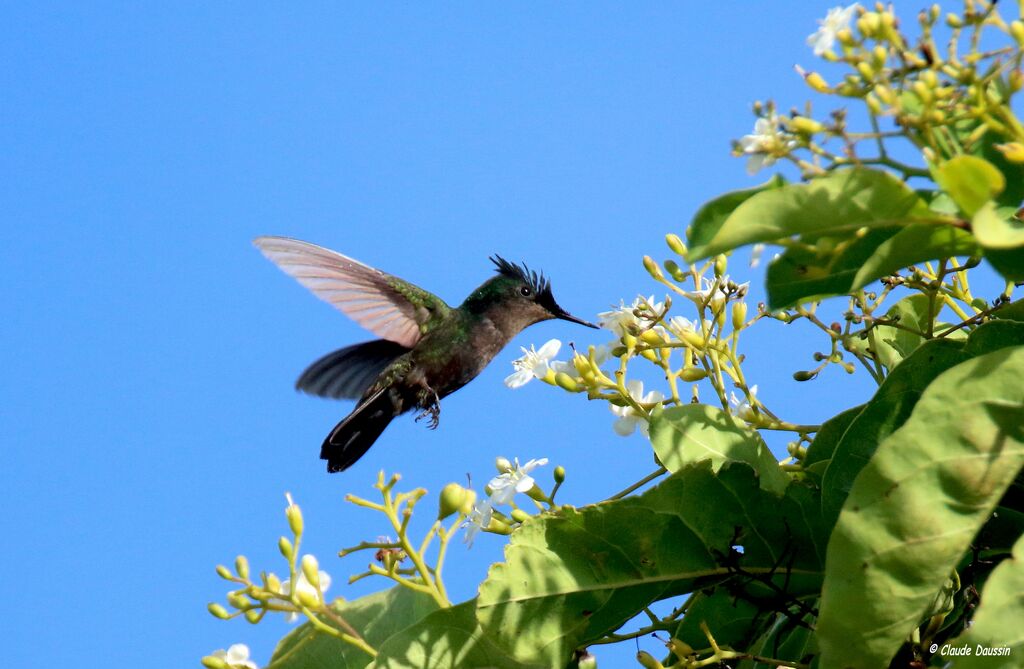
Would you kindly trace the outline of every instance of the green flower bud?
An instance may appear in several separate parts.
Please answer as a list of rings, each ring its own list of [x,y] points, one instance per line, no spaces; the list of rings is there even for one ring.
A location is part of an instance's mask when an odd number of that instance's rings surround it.
[[[579,392],[580,388],[578,383],[574,378],[563,372],[559,372],[555,374],[555,384],[569,392]]]
[[[208,610],[211,615],[220,619],[229,619],[230,615],[227,611],[221,604],[217,603],[208,603]]]
[[[319,572],[319,566],[316,557],[310,554],[305,554],[301,560],[301,570],[307,581],[315,588],[319,589],[320,585]]]
[[[278,542],[278,547],[280,552],[285,559],[291,560],[293,555],[294,550],[291,541],[287,537],[281,536]]]
[[[999,144],[995,145],[995,148],[1000,151],[1007,160],[1014,163],[1024,163],[1024,144],[1017,142],[1010,142],[1012,143]]]
[[[666,237],[666,243],[673,252],[681,256],[685,256],[687,252],[687,248],[679,236],[675,234],[668,234]]]
[[[610,355],[617,358],[623,356],[627,354],[628,350],[625,346],[620,346],[612,348]]]
[[[235,560],[235,566],[236,572],[241,579],[248,580],[250,572],[247,558],[243,555],[238,555]]]
[[[866,12],[856,21],[856,27],[861,34],[866,37],[872,37],[877,33],[881,26],[880,15],[876,12]]]
[[[864,100],[871,113],[877,116],[881,114],[883,110],[877,97],[873,93],[869,93],[865,96]]]
[[[793,118],[789,119],[788,124],[789,128],[794,132],[807,135],[823,132],[826,128],[819,122],[810,118],[802,116],[798,116]]]
[[[555,467],[553,474],[554,481],[560,484],[564,482],[566,475],[566,469],[560,465]]]
[[[674,280],[679,281],[685,280],[686,274],[678,264],[671,260],[667,260],[662,264],[666,270]]]
[[[932,89],[936,88],[938,84],[937,74],[933,70],[926,70],[921,73],[920,79],[925,85]]]
[[[660,347],[664,346],[666,342],[661,337],[658,332],[651,330],[646,330],[641,334],[640,339],[642,341],[646,344],[656,347]]]
[[[732,307],[732,326],[734,330],[740,330],[745,326],[747,313],[747,304],[744,302],[735,302]]]
[[[881,70],[887,61],[888,57],[888,53],[886,49],[880,45],[877,45],[872,51],[872,62],[876,70]]]
[[[512,462],[506,458],[500,456],[495,459],[495,466],[499,474],[500,473],[505,473],[513,471],[514,468]]]
[[[1015,20],[1010,23],[1009,29],[1011,36],[1015,39],[1019,46],[1024,47],[1024,23],[1019,20]]]
[[[658,363],[658,357],[655,351],[650,349],[646,349],[641,351],[640,352],[640,356],[649,361],[654,363]]]
[[[511,515],[512,519],[517,522],[522,523],[529,519],[532,516],[521,509],[517,508],[512,510]]]
[[[863,79],[868,82],[873,81],[875,74],[874,70],[871,65],[864,61],[857,63],[856,69]]]
[[[318,609],[321,603],[316,592],[304,588],[298,590],[295,594],[299,604],[305,608],[314,609]]]
[[[947,13],[946,18],[946,24],[951,28],[962,28],[964,24],[961,18],[955,14],[951,13]]]
[[[222,565],[216,565],[216,573],[222,578],[226,580],[232,580],[233,576],[230,571],[226,566]]]
[[[281,593],[281,582],[279,577],[272,573],[266,576],[266,588],[271,591],[277,593]]]
[[[815,91],[821,93],[826,93],[830,92],[829,86],[823,77],[818,72],[808,72],[804,77],[805,83]]]
[[[704,349],[707,343],[703,336],[694,331],[688,330],[682,330],[681,337],[685,343],[694,348],[700,350]]]
[[[290,528],[294,535],[298,536],[302,534],[304,526],[303,518],[300,507],[294,503],[290,503],[285,512]]]
[[[460,511],[464,508],[467,496],[469,491],[464,487],[456,483],[449,483],[442,489],[439,500],[439,512],[437,518],[439,520],[443,520]]]
[[[673,637],[666,644],[670,652],[680,659],[685,659],[695,654],[694,650],[690,645],[685,642]]]
[[[247,622],[251,624],[256,624],[262,619],[263,615],[263,611],[257,608],[253,608],[248,610],[243,614]]]
[[[726,272],[728,260],[726,254],[720,254],[714,258],[714,275],[719,278],[723,276]]]
[[[252,605],[251,600],[243,594],[232,592],[227,595],[228,604],[235,608],[243,611],[249,609]]]
[[[664,669],[664,665],[659,661],[645,651],[639,651],[636,656],[637,661],[646,669]]]
[[[657,280],[663,278],[661,270],[658,264],[649,256],[644,256],[643,260],[643,264],[645,268],[652,277]]]
[[[813,379],[816,375],[816,373],[809,371],[796,371],[792,376],[795,381],[802,382],[807,381]]]
[[[229,669],[226,661],[222,658],[214,656],[206,656],[201,659],[201,664],[208,669]]]
[[[707,373],[704,369],[696,367],[688,367],[681,370],[678,374],[679,378],[686,382],[693,383],[701,380],[707,377]]]

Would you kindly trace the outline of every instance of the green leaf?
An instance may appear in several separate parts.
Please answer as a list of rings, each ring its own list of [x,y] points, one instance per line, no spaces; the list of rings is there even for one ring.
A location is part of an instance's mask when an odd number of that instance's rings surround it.
[[[819,587],[825,533],[820,520],[820,501],[809,488],[791,484],[783,498],[762,489],[754,472],[746,463],[731,462],[715,474],[707,461],[680,471],[642,495],[577,509],[564,506],[559,512],[530,519],[513,533],[504,563],[493,565],[479,592],[477,616],[485,633],[520,661],[562,667],[574,649],[586,645],[619,628],[653,602],[719,582],[734,575],[737,566],[771,579],[794,596],[815,593]],[[760,588],[761,596],[771,595],[763,584],[744,577],[737,585],[737,597],[747,588]],[[741,544],[742,555],[732,548]]]
[[[872,331],[879,361],[890,371],[925,341],[924,337],[904,329],[888,325],[877,325]],[[883,319],[923,333],[927,332],[930,319],[929,314],[930,305],[928,296],[920,293],[915,293],[896,302],[886,313]],[[869,349],[870,339],[856,339],[852,348],[863,353]]]
[[[1017,248],[1008,250],[990,249],[986,250],[985,254],[985,259],[1008,281],[1020,282],[1024,280],[1024,248]]]
[[[997,310],[992,315],[994,318],[1024,322],[1024,299],[1020,299],[1004,305]]]
[[[806,471],[820,481],[821,477],[831,460],[834,450],[849,427],[866,406],[862,404],[846,410],[824,422],[808,448],[803,464]]]
[[[707,202],[698,210],[686,232],[688,244],[691,250],[706,245],[717,233],[728,216],[740,205],[753,196],[759,193],[782,187],[787,182],[779,175],[774,175],[769,181],[752,188],[729,192]]]
[[[782,470],[760,435],[742,422],[718,408],[703,404],[688,404],[667,409],[652,418],[650,429],[651,443],[661,463],[671,472],[677,472],[689,465],[709,459],[715,472],[725,463],[735,461],[745,462],[753,467],[760,478],[762,487],[781,495],[791,480]]]
[[[538,666],[519,663],[510,657],[481,632],[475,616],[476,599],[445,609],[434,611],[418,622],[392,636],[379,646],[377,660],[372,664],[373,669],[461,669],[465,667],[486,667],[492,669],[525,669]]]
[[[1015,217],[1013,209],[997,209],[994,202],[986,202],[974,215],[972,219],[972,230],[979,243],[987,249],[1011,249],[1024,246],[1024,222]]]
[[[708,595],[703,592],[696,592],[673,636],[697,649],[708,647],[708,639],[699,626],[704,622],[712,632],[718,644],[734,648],[746,648],[763,625],[763,612],[757,604],[744,599],[738,598],[723,588],[719,587],[713,589]]]
[[[999,656],[972,654],[971,656],[954,658],[953,668],[958,669],[984,669],[1020,667],[1020,658],[1024,653],[1024,588],[1024,536],[1014,545],[1012,558],[1002,561],[991,574],[981,594],[981,602],[974,616],[973,624],[968,631],[956,639],[949,642],[950,646],[957,647],[968,646],[976,651],[977,647],[988,648],[1009,648],[1008,654]]]
[[[977,356],[941,374],[925,391],[907,422],[882,443],[856,480],[830,539],[818,627],[822,666],[878,668],[886,665],[931,605],[938,592],[1024,462],[1024,345]]]
[[[967,216],[973,216],[983,205],[1002,193],[1006,185],[1006,181],[1002,173],[993,165],[983,158],[969,155],[962,155],[953,158],[939,166],[934,172],[937,183],[949,194]]]
[[[976,241],[970,233],[951,225],[941,224],[915,223],[902,228],[895,234],[880,244],[858,270],[847,292],[863,287],[872,281],[914,264],[939,258],[962,256],[980,255],[980,250]]]
[[[886,172],[862,168],[852,168],[838,171],[804,184],[787,185],[755,194],[741,204],[709,235],[702,235],[690,249],[688,258],[691,262],[751,243],[772,241],[796,235],[818,236],[842,232],[852,237],[860,227],[883,227],[899,224],[908,224],[918,219],[937,220],[942,216],[929,210],[925,202],[901,180]]]
[[[372,646],[376,647],[398,631],[437,609],[437,605],[431,597],[414,592],[402,586],[397,586],[388,590],[338,604],[332,604],[332,608]],[[274,669],[363,669],[374,659],[365,652],[337,638],[318,631],[307,621],[293,630],[278,643],[271,658]],[[329,618],[324,618],[325,622],[334,625]]]

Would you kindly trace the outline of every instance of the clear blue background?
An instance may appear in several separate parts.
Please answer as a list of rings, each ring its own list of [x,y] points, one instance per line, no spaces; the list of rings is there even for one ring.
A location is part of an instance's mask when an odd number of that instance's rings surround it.
[[[564,307],[586,318],[638,293],[659,293],[639,263],[644,253],[667,258],[663,235],[682,231],[696,207],[710,196],[755,182],[729,153],[729,140],[751,131],[750,101],[774,95],[786,110],[808,96],[792,65],[814,63],[805,41],[827,4],[664,3],[626,10],[615,4],[571,3],[507,7],[460,4],[317,5],[233,3],[93,3],[7,5],[0,13],[0,180],[3,380],[0,407],[4,542],[0,564],[7,583],[0,652],[3,667],[197,666],[199,656],[234,642],[247,642],[262,665],[288,625],[276,619],[258,627],[216,621],[204,609],[227,589],[212,569],[243,551],[257,569],[283,570],[275,539],[285,531],[283,492],[291,491],[306,511],[309,548],[336,579],[331,594],[353,597],[383,584],[342,585],[367,559],[334,557],[337,548],[388,533],[382,518],[342,502],[347,491],[367,495],[378,468],[402,471],[409,485],[437,489],[468,474],[481,486],[493,473],[494,456],[547,457],[569,469],[563,501],[581,504],[607,497],[654,468],[645,442],[613,435],[608,408],[536,383],[513,393],[501,384],[519,347],[549,339],[599,344],[606,336],[561,321],[538,325],[519,337],[478,380],[445,402],[439,431],[399,419],[353,471],[329,477],[317,455],[322,437],[351,407],[294,393],[293,379],[316,356],[369,336],[272,267],[249,243],[258,234],[288,235],[322,244],[414,281],[456,304],[492,271],[486,256],[496,252],[546,270]],[[815,423],[868,394],[867,376],[829,373],[810,385],[789,380],[823,342],[805,327],[770,323],[748,338],[749,375],[770,407],[790,420]],[[458,547],[448,559],[451,590],[469,599],[490,562],[500,558],[502,540],[484,535],[470,551]],[[601,649],[602,667],[623,666],[636,647],[625,643],[620,651]],[[737,258],[732,275],[761,280]],[[434,497],[425,502],[421,521],[433,516]],[[659,654],[658,641],[645,638],[640,645]]]

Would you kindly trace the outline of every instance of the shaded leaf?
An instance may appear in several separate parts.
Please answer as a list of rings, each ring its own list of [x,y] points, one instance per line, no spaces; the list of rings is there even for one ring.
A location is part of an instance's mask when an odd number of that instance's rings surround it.
[[[972,230],[979,243],[987,249],[1012,249],[1024,246],[1024,222],[1014,217],[1014,210],[998,209],[993,202],[988,202],[975,213],[972,219]]]
[[[960,155],[947,161],[934,170],[936,181],[943,189],[970,218],[984,205],[1005,190],[1006,181],[1002,173],[993,165],[981,157],[969,155]]]
[[[822,666],[875,668],[885,666],[917,624],[1024,462],[1024,346],[1018,346],[975,357],[943,373],[927,388],[907,422],[883,442],[855,482],[830,539],[818,630]]]
[[[651,443],[661,463],[671,472],[677,472],[689,465],[709,459],[715,472],[726,462],[737,461],[745,462],[753,467],[760,478],[762,487],[781,495],[790,481],[759,434],[734,417],[718,408],[704,404],[688,404],[667,409],[652,417],[650,428]]]
[[[577,509],[564,506],[558,513],[529,519],[512,535],[504,563],[493,565],[479,592],[477,616],[485,633],[519,660],[554,666],[564,665],[572,651],[620,627],[651,603],[723,581],[741,567],[785,585],[795,594],[815,593],[819,587],[825,533],[820,522],[819,501],[811,489],[792,484],[782,498],[761,488],[753,470],[745,463],[731,462],[715,474],[706,462],[680,471],[642,495]],[[744,585],[766,591],[768,587],[745,578]],[[741,544],[742,555],[732,549]]]
[[[945,224],[916,223],[904,227],[891,237],[880,244],[858,270],[849,290],[855,290],[864,286],[874,280],[891,274],[910,265],[934,259],[961,256],[979,255],[980,251],[977,242],[971,234],[959,228]]]
[[[402,586],[331,606],[336,612],[364,638],[369,645],[376,647],[395,633],[437,609],[437,605],[431,597],[414,592]],[[374,659],[365,652],[337,638],[318,631],[307,621],[296,628],[279,641],[271,659],[273,669],[363,669]],[[329,618],[323,618],[327,623],[333,625]]]
[[[942,216],[929,210],[925,202],[901,180],[886,172],[862,168],[852,168],[838,171],[805,184],[788,185],[755,194],[737,207],[717,228],[707,241],[691,248],[688,257],[691,262],[751,243],[772,241],[795,235],[821,235],[843,231],[851,235],[862,226],[879,227],[910,223],[917,219],[936,220]]]
[[[806,456],[803,463],[805,471],[820,479],[832,457],[833,452],[846,431],[866,405],[862,404],[846,410],[824,422],[808,448]]]
[[[378,657],[372,665],[373,669],[460,669],[467,667],[497,669],[524,669],[540,665],[524,665],[512,659],[482,633],[475,617],[476,601],[472,600],[446,609],[434,611],[418,622],[390,637],[378,649]]]

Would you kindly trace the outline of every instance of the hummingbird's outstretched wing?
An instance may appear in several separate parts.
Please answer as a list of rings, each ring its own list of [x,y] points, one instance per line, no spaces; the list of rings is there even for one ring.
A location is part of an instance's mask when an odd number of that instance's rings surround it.
[[[450,311],[450,307],[438,297],[408,282],[368,266],[334,251],[309,243],[289,238],[269,236],[255,238],[254,243],[264,255],[320,298],[335,307],[378,336],[410,348]]]
[[[326,398],[341,399],[359,399],[388,364],[410,349],[391,341],[379,339],[346,347],[323,356],[308,367],[296,381],[296,388],[304,392]]]

